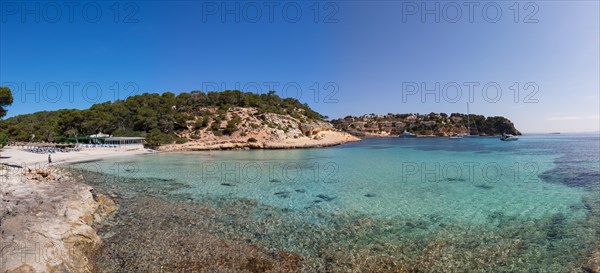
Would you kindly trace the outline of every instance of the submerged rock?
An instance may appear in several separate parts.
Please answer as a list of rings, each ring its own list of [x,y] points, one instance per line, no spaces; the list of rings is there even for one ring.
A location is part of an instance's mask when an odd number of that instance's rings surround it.
[[[596,244],[596,248],[593,252],[590,258],[587,262],[587,263],[582,266],[582,269],[586,272],[596,273],[600,273],[600,239]]]
[[[595,185],[600,185],[600,174],[595,170],[590,169],[583,167],[577,166],[573,166],[573,164],[561,164],[554,168],[546,171],[537,176],[546,182],[553,183],[560,183],[572,187],[592,187]]]
[[[458,178],[452,177],[450,178],[446,178],[446,181],[455,182],[463,182],[467,180],[463,178]]]
[[[315,196],[322,199],[323,200],[328,202],[333,200],[337,197],[333,197],[326,195],[322,194],[318,194],[320,195]]]
[[[475,186],[477,187],[477,188],[489,190],[489,189],[493,189],[494,187],[490,185],[486,184],[480,184]]]
[[[499,211],[494,211],[488,214],[488,220],[492,221],[504,218],[505,216],[505,214],[503,212]]]
[[[277,192],[273,194],[281,198],[287,198],[291,195],[290,194],[288,191],[280,191],[282,192]]]
[[[422,220],[417,220],[413,222],[407,222],[406,221],[405,226],[410,228],[413,229],[428,229],[429,224],[426,221]]]

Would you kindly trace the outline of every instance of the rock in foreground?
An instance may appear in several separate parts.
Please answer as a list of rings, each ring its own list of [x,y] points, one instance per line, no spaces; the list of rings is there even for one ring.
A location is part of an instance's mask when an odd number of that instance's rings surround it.
[[[76,181],[55,169],[21,169],[5,167],[2,171],[2,184],[0,206],[0,229],[2,246],[0,272],[89,272],[91,268],[85,253],[94,248],[100,243],[100,239],[91,225],[101,221],[116,209],[114,202],[100,194],[93,196],[91,187]]]

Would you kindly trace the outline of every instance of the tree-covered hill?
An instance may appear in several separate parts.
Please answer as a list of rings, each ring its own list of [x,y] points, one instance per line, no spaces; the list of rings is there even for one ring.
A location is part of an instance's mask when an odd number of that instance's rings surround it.
[[[12,93],[10,89],[6,87],[0,87],[0,118],[4,117],[5,116],[7,112],[5,108],[3,107],[11,105],[13,102],[13,98]],[[8,139],[7,135],[0,131],[0,149],[4,147],[4,146],[8,144]]]
[[[291,116],[309,121],[322,120],[326,118],[295,99],[289,98],[282,99],[273,92],[266,94],[245,93],[237,90],[229,90],[221,92],[213,92],[205,93],[198,91],[176,94],[168,92],[162,94],[148,93],[129,97],[124,100],[96,104],[85,110],[69,109],[54,111],[48,111],[16,116],[0,121],[0,133],[5,133],[11,141],[28,141],[61,142],[70,137],[95,134],[99,132],[120,136],[144,136],[156,144],[161,143],[169,143],[175,140],[178,132],[190,130],[190,126],[205,127],[212,123],[220,123],[219,114],[226,112],[232,107],[247,107],[256,109],[258,113],[272,113]],[[215,134],[231,133],[236,127],[231,127],[222,129],[217,126],[214,130]],[[207,108],[213,108],[217,111],[206,111]]]

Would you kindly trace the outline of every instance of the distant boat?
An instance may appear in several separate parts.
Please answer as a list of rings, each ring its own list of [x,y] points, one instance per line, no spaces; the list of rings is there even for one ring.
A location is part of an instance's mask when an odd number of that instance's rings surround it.
[[[467,125],[467,132],[464,136],[470,137],[474,135],[471,135],[470,120],[470,115],[469,104],[467,101],[467,120],[468,118]],[[475,128],[477,132],[477,136],[479,135],[479,131],[478,130],[476,122],[475,124]]]
[[[449,139],[456,140],[463,139],[463,137],[469,137],[471,136],[470,119],[469,103],[467,101],[467,133],[463,134],[459,134],[452,136],[449,137]]]
[[[553,134],[560,134],[560,132],[552,132],[554,133],[550,133]]]
[[[502,141],[517,141],[519,138],[520,137],[509,134],[503,134],[501,138],[499,139]]]
[[[404,132],[400,134],[400,137],[405,138],[407,138],[416,137],[417,135],[413,133],[408,132],[405,130]]]

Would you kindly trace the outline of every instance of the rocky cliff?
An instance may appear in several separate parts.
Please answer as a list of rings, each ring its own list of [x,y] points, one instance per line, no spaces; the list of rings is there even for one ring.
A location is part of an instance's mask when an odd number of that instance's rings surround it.
[[[370,114],[357,117],[349,116],[342,119],[338,119],[331,121],[335,128],[359,136],[397,136],[405,131],[426,136],[448,136],[465,134],[486,136],[506,134],[521,135],[512,122],[506,118],[497,116],[491,117],[485,117],[481,115],[467,115],[458,113],[454,113],[450,115],[443,113],[431,113],[426,115],[418,114],[394,114],[380,115]]]
[[[183,129],[177,132],[178,139],[175,144],[163,145],[156,148],[163,151],[198,150],[227,149],[254,149],[269,148],[273,149],[286,148],[319,147],[336,145],[351,141],[358,141],[359,139],[345,132],[335,129],[331,123],[306,117],[301,110],[289,115],[262,112],[255,108],[249,107],[232,107],[225,110],[214,107],[205,107],[189,113]]]

